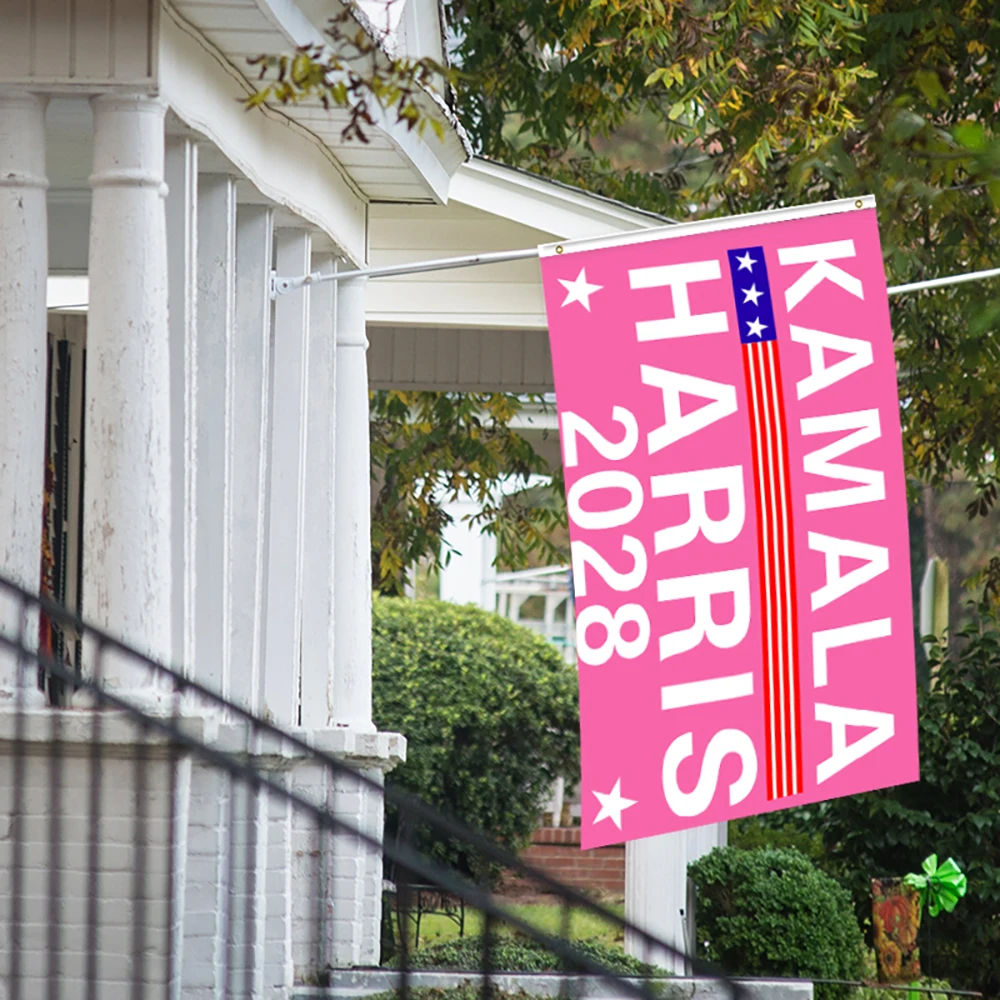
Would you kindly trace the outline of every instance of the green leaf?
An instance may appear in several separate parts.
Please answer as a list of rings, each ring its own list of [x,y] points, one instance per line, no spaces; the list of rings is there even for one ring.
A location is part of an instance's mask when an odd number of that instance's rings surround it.
[[[931,105],[936,108],[939,103],[948,102],[948,96],[942,84],[938,73],[932,70],[919,70],[913,74],[914,81],[921,92]]]
[[[985,149],[987,142],[985,130],[979,122],[971,121],[965,121],[955,125],[951,132],[956,141],[965,148],[975,151]]]
[[[1000,211],[1000,179],[995,179],[988,182],[986,186],[989,199],[994,211]]]
[[[888,133],[894,141],[905,141],[917,135],[926,127],[927,123],[924,117],[908,109],[904,109],[896,112],[891,118],[888,125]]]

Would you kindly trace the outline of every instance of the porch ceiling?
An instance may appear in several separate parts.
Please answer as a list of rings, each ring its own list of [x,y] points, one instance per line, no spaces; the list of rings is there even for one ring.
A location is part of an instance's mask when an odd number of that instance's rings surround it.
[[[280,112],[313,134],[332,152],[358,190],[369,200],[379,202],[440,202],[446,200],[450,177],[468,155],[467,144],[458,126],[452,123],[441,140],[430,130],[422,137],[393,120],[392,113],[379,116],[366,144],[341,138],[349,116],[341,110],[326,111],[317,101],[280,107]],[[293,0],[173,0],[172,10],[216,49],[252,85],[258,71],[247,63],[249,58],[263,53],[276,54],[292,52],[297,46],[323,44],[326,19],[342,8],[338,2],[313,3]],[[440,104],[428,96],[427,109],[434,105],[445,114]]]
[[[93,154],[93,119],[89,101],[84,97],[61,96],[50,99],[46,113],[46,165],[48,182],[49,252],[49,270],[51,275],[83,275],[87,273],[91,193],[89,183]],[[228,173],[239,176],[241,172],[215,147],[204,141],[200,146],[200,169],[202,173],[215,172]],[[239,181],[240,203],[274,203],[263,195],[248,181]],[[317,252],[344,250],[317,226],[314,230],[314,247]],[[300,226],[305,222],[290,211],[275,204],[275,225]],[[168,135],[192,134],[192,130],[171,113],[167,113],[166,130]],[[80,300],[80,292],[69,295],[74,303]],[[358,238],[363,252],[364,229]],[[82,301],[86,302],[86,288],[84,284]]]

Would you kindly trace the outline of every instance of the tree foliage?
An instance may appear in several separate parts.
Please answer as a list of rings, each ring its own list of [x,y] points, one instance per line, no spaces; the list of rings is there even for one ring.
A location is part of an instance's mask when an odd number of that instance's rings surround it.
[[[371,394],[371,452],[377,486],[372,518],[373,586],[387,595],[402,594],[407,568],[428,557],[437,564],[451,554],[442,550],[442,534],[450,519],[443,503],[460,495],[475,498],[481,507],[474,520],[496,537],[500,562],[521,565],[529,552],[559,558],[550,538],[553,527],[565,520],[565,505],[545,502],[547,494],[562,492],[558,474],[540,498],[522,491],[500,491],[499,486],[504,479],[525,483],[530,475],[548,473],[547,464],[509,423],[524,405],[521,398],[508,394],[443,393],[420,391],[381,391]]]
[[[856,124],[855,114],[847,100],[857,79],[871,74],[860,57],[866,11],[860,2],[833,3],[808,0],[792,5],[775,0],[694,3],[678,0],[566,0],[562,3],[472,0],[456,6],[457,59],[466,74],[459,81],[461,110],[487,155],[541,170],[580,171],[593,182],[600,178],[590,162],[594,137],[611,134],[642,109],[655,113],[658,134],[681,178],[659,193],[662,206],[685,213],[702,208],[726,188],[755,186],[771,160],[783,154],[796,155],[818,149],[828,137]],[[684,175],[692,169],[705,183],[691,189]],[[609,175],[604,181],[617,189],[624,178]],[[646,187],[645,198],[656,197],[655,187]]]
[[[923,920],[932,930],[922,947],[924,969],[950,979],[958,987],[978,989],[993,997],[1000,995],[1000,619],[994,609],[979,607],[974,622],[965,628],[957,654],[949,655],[940,646],[932,649],[930,658],[935,683],[919,692],[921,779],[916,783],[825,802],[796,817],[801,827],[821,834],[830,865],[836,865],[852,893],[860,920],[871,919],[870,878],[874,875],[901,875],[920,871],[921,862],[931,853],[954,857],[969,879],[969,892],[953,913]]]
[[[567,0],[560,4],[468,0],[461,8],[462,100],[485,152],[684,219],[709,214],[730,214],[871,192],[877,196],[888,284],[997,266],[995,233],[1000,209],[1000,140],[995,127],[1000,99],[1000,25],[996,4],[971,0],[915,4],[906,0],[773,2],[744,0],[693,3],[655,0]],[[1000,312],[994,284],[973,284],[893,299],[906,453],[910,474],[936,485],[959,475],[975,485],[969,516],[989,514],[999,491],[994,451],[1000,425],[1000,342],[995,335]],[[666,150],[662,169],[653,173],[614,168],[594,154],[595,141],[641,111]],[[1000,587],[997,565],[986,578]]]
[[[325,43],[300,47],[293,53],[262,53],[247,60],[258,72],[258,86],[245,102],[248,108],[273,103],[288,105],[317,98],[326,110],[337,108],[348,112],[341,136],[347,141],[369,142],[367,134],[385,114],[394,114],[397,121],[422,134],[428,127],[442,139],[449,114],[440,95],[447,81],[454,78],[446,66],[431,58],[414,59],[391,56],[381,34],[358,7],[348,2],[327,20]],[[404,0],[386,0],[387,8]]]
[[[877,196],[888,284],[998,266],[994,239],[1000,211],[1000,139],[995,128],[1000,99],[1000,23],[996,4],[985,0],[869,0],[798,0],[560,0],[462,0],[446,6],[452,38],[452,67],[374,59],[365,71],[352,62],[356,90],[344,95],[341,77],[302,52],[286,68],[285,89],[268,93],[283,100],[317,95],[354,104],[366,94],[383,103],[402,100],[408,122],[419,123],[422,110],[407,96],[428,85],[454,94],[456,110],[480,152],[682,220],[869,193]],[[989,514],[1000,489],[993,450],[1000,430],[1000,306],[995,283],[896,297],[891,304],[899,365],[906,459],[912,475],[931,485],[962,477],[975,486],[969,516]],[[658,169],[639,169],[606,155],[618,133],[639,119],[664,156]],[[1000,564],[993,562],[984,580],[1000,592]]]
[[[373,604],[373,719],[380,730],[404,732],[408,741],[407,760],[388,779],[514,850],[523,845],[537,824],[541,799],[560,774],[573,781],[579,770],[579,730],[576,671],[566,665],[556,648],[524,627],[470,605],[458,606],[445,602],[379,598]],[[488,878],[497,872],[482,869],[480,859],[463,846],[419,830],[403,832],[415,838],[414,846],[475,876]],[[395,835],[397,817],[389,816],[387,837]]]

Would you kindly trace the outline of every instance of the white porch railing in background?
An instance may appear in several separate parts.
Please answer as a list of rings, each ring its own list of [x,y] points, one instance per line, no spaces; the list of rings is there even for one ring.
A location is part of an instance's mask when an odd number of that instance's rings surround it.
[[[570,567],[556,566],[497,574],[492,584],[496,594],[496,612],[538,633],[561,649],[564,658],[568,664],[576,665],[575,620]],[[560,777],[554,784],[549,800],[543,804],[542,813],[551,815],[551,826],[570,825],[580,817],[580,802],[577,788],[567,798],[565,780]],[[568,805],[568,816],[563,815]]]
[[[473,498],[461,497],[448,502],[444,507],[453,520],[444,531],[445,550],[451,554],[439,572],[439,598],[456,603],[471,603],[486,610],[494,611],[536,632],[559,648],[568,665],[576,665],[575,618],[570,567],[554,566],[518,571],[498,573],[495,568],[496,542],[473,518],[483,509]],[[567,797],[564,780],[560,778],[554,785],[550,799],[542,805],[542,813],[551,815],[551,825],[571,824],[581,816],[578,791]],[[528,480],[511,480],[498,487],[502,492],[541,484],[543,477],[532,477]]]
[[[571,587],[571,575],[568,567],[557,566],[497,574],[493,583],[496,595],[496,612],[535,631],[560,648],[567,662],[572,664],[576,663],[575,638],[575,619]]]

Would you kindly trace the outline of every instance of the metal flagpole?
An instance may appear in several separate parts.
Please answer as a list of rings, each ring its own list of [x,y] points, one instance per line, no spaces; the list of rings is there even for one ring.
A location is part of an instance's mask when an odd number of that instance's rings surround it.
[[[970,272],[891,287],[887,289],[889,295],[894,295],[917,291],[937,288],[962,283],[987,279],[1000,276],[1000,268],[992,268],[992,269]]]
[[[329,281],[336,281],[354,278],[377,278],[463,268],[473,266],[537,258],[539,254],[537,247],[524,250],[494,252],[374,268],[326,273],[315,272],[301,277],[287,278],[272,275],[272,297],[283,294],[308,285]]]
[[[454,269],[537,258],[539,254],[537,247],[523,250],[492,252],[374,268],[348,270],[329,273],[314,272],[300,277],[278,277],[274,271],[271,277],[271,297],[275,298],[309,285],[358,278],[372,279]],[[888,287],[887,292],[890,296],[1000,277],[1000,268],[992,268]],[[53,306],[54,311],[86,308],[87,303]]]
[[[372,279],[454,269],[537,258],[539,254],[537,247],[523,250],[493,252],[373,268],[342,271],[331,273],[314,272],[300,277],[279,277],[272,273],[272,298],[312,284],[358,278]],[[931,279],[889,287],[886,292],[891,296],[1000,277],[1000,267]]]

